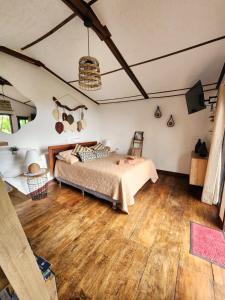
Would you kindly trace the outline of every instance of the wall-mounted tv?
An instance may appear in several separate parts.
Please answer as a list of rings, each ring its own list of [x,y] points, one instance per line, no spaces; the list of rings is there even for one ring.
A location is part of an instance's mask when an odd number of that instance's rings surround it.
[[[201,82],[200,80],[185,94],[186,98],[186,101],[188,110],[188,114],[191,114],[199,111],[206,108],[206,106],[204,100],[204,96],[203,87]]]

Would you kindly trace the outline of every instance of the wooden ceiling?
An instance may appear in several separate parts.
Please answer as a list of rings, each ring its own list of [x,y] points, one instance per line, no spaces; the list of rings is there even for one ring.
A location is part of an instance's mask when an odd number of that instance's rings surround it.
[[[44,68],[83,94],[96,103],[104,104],[113,102],[135,101],[149,98],[166,97],[172,97],[172,92],[178,94],[183,93],[200,78],[208,89],[215,89],[220,72],[225,59],[224,47],[225,43],[225,27],[224,18],[225,2],[221,0],[214,2],[210,0],[189,1],[182,4],[179,0],[173,0],[169,3],[162,0],[143,0],[140,6],[140,1],[116,0],[112,1],[94,0],[89,1],[77,0],[51,0],[45,1],[23,0],[18,4],[17,0],[12,0],[11,6],[6,2],[2,2],[0,25],[3,29],[0,35],[2,46],[0,50],[4,52]],[[79,58],[87,53],[87,36],[84,21],[89,23],[92,29],[90,42],[91,48],[91,55],[95,56],[100,62],[102,74],[103,87],[100,91],[92,92],[85,92],[81,90],[77,82],[78,64]]]

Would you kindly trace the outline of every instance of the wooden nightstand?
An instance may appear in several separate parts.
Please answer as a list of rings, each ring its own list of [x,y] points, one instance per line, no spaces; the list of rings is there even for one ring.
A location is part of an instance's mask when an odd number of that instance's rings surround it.
[[[189,180],[189,184],[197,186],[203,186],[204,184],[205,177],[207,166],[208,161],[208,157],[201,157],[193,151],[191,155],[191,166]]]

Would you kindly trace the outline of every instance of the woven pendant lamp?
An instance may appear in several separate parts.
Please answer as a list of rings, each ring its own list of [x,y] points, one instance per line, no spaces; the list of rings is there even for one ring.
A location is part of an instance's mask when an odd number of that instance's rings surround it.
[[[93,57],[90,56],[89,45],[89,28],[87,28],[88,32],[88,56],[84,56],[80,58],[79,63],[79,85],[82,89],[87,90],[99,90],[101,87],[101,79],[99,63],[97,59]]]

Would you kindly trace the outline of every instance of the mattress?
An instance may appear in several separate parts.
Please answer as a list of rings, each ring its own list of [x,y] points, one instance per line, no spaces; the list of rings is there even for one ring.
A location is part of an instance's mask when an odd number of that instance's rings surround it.
[[[113,200],[116,200],[119,207],[124,212],[128,213],[128,207],[136,202],[135,201],[134,196],[143,185],[150,179],[154,183],[157,181],[158,177],[154,163],[149,159],[145,159],[136,163],[131,165],[127,164],[119,165],[117,164],[118,160],[122,159],[126,156],[117,154],[114,154],[107,157],[94,160],[83,163],[84,162],[78,162],[72,165],[69,164],[63,161],[57,160],[55,167],[55,177],[60,178],[65,181],[92,191],[98,193],[105,195]]]

